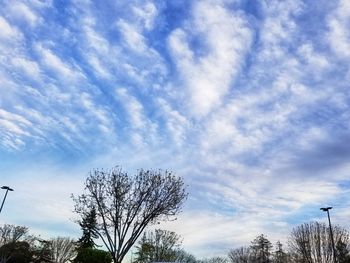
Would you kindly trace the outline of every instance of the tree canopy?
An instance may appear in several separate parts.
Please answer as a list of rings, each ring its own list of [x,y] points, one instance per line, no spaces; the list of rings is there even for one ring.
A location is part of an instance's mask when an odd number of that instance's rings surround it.
[[[139,170],[136,174],[132,176],[117,167],[107,171],[103,170],[95,170],[90,173],[85,183],[85,193],[77,197],[72,196],[75,203],[75,212],[84,218],[95,206],[97,223],[95,231],[109,251],[115,263],[120,263],[147,226],[163,220],[167,220],[171,217],[179,213],[187,195],[182,177],[175,176],[172,172],[164,171]]]
[[[174,232],[160,229],[155,229],[157,230],[145,232],[144,234],[138,243],[136,254],[135,262],[139,263],[158,262],[172,262],[177,261],[179,248],[181,244],[181,237]]]

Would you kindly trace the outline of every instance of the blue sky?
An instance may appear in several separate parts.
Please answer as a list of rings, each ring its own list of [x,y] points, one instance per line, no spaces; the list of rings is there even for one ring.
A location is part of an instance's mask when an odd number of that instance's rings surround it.
[[[272,241],[285,240],[292,227],[305,221],[325,219],[318,207],[333,204],[332,216],[335,222],[349,228],[350,153],[349,109],[350,57],[350,2],[346,0],[332,1],[265,0],[259,1],[238,0],[156,1],[87,1],[2,0],[0,14],[0,185],[11,185],[16,191],[9,194],[0,222],[26,225],[43,236],[80,236],[79,227],[73,223],[71,193],[79,193],[88,172],[94,168],[107,168],[120,165],[133,174],[138,168],[169,169],[184,177],[191,195],[177,221],[161,225],[182,235],[184,248],[199,257],[225,254],[230,248],[249,243],[257,234],[265,233]]]

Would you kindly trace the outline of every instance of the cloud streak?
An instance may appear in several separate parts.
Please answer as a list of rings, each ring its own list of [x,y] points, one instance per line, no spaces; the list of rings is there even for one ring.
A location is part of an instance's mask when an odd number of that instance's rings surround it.
[[[314,218],[319,219],[318,208],[325,204],[339,204],[339,209],[333,209],[337,223],[347,225],[344,204],[348,204],[349,168],[349,105],[348,82],[350,78],[348,58],[349,26],[348,5],[346,1],[323,1],[317,8],[311,3],[293,0],[256,2],[220,0],[191,1],[185,5],[178,1],[135,1],[108,2],[102,5],[97,1],[72,1],[59,5],[53,2],[29,1],[5,2],[5,8],[0,10],[0,158],[1,182],[18,188],[4,220],[33,227],[37,232],[62,233],[62,228],[77,236],[79,231],[70,222],[72,204],[68,198],[70,193],[79,191],[86,172],[95,167],[109,167],[119,164],[132,172],[141,167],[171,169],[182,175],[189,186],[190,197],[179,220],[163,225],[183,235],[185,248],[199,256],[224,255],[229,248],[248,243],[258,234],[265,233],[274,241],[285,238],[289,229],[295,225]],[[22,208],[26,214],[26,220],[20,220],[18,216]],[[38,182],[42,182],[36,191],[30,191]],[[31,214],[29,207],[38,203]],[[41,170],[33,164],[40,164]]]

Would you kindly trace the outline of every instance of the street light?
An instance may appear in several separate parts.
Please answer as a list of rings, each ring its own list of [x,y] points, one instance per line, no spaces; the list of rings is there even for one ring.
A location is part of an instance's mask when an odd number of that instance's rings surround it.
[[[8,186],[3,186],[0,188],[6,190],[5,196],[4,196],[0,209],[0,214],[2,210],[2,209],[8,193],[8,191],[14,191],[13,189]]]
[[[321,208],[319,209],[325,212],[327,212],[329,225],[330,230],[331,240],[332,244],[333,252],[334,263],[337,263],[336,257],[336,253],[333,234],[331,223],[329,212],[330,209],[332,209],[332,207],[323,207],[325,208]]]

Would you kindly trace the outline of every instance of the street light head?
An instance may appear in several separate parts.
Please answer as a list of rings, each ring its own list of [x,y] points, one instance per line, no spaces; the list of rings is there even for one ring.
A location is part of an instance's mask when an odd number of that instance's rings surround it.
[[[4,189],[10,191],[15,191],[13,189],[8,186],[2,186],[1,189]]]
[[[319,209],[325,212],[333,208],[331,207],[323,207],[325,208],[321,208]]]

